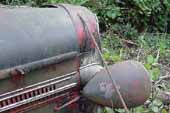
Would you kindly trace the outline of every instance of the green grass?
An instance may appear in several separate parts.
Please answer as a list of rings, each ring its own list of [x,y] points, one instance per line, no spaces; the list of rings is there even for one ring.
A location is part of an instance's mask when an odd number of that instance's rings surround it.
[[[132,40],[122,40],[121,37],[120,37],[115,34],[113,35],[105,34],[102,43],[103,41],[103,51],[104,51],[103,55],[107,62],[110,64],[114,63],[118,61],[130,59],[133,59],[143,63],[143,64],[149,72],[150,73],[150,77],[153,83],[153,91],[154,91],[149,101],[150,101],[149,105],[147,105],[147,107],[143,105],[131,110],[131,113],[157,113],[159,112],[166,113],[170,112],[166,105],[163,105],[163,104],[160,100],[156,98],[156,92],[165,91],[169,91],[170,85],[167,81],[158,83],[160,84],[155,85],[156,82],[159,81],[162,76],[167,76],[170,70],[170,42],[170,36],[169,34],[161,33],[145,33],[143,34],[139,34],[138,37]],[[125,113],[125,111],[121,109],[117,110],[118,113]],[[105,112],[106,113],[112,113],[110,109],[107,108]]]

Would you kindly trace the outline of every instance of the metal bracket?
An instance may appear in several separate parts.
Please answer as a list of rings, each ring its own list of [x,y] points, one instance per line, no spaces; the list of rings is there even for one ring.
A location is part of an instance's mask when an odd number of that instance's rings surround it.
[[[79,97],[77,92],[72,93],[72,95],[68,94],[68,96],[66,97],[64,96],[62,98],[58,98],[57,101],[56,101],[57,105],[54,108],[55,111],[58,111],[68,106],[72,108],[72,106],[75,107],[76,102],[81,98]],[[63,101],[65,97],[69,101],[62,104]],[[59,104],[60,104],[60,105]],[[62,104],[62,105],[61,105]]]

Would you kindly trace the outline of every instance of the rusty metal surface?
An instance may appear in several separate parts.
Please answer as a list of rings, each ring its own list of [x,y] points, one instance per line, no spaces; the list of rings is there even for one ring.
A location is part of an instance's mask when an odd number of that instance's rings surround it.
[[[72,81],[65,81],[61,84],[57,84],[57,87],[65,87],[73,81],[75,82],[74,90],[77,94],[80,88],[79,86],[80,78],[79,71],[81,70],[80,66],[87,66],[88,63],[96,62],[96,59],[85,55],[85,52],[90,53],[90,56],[94,56],[95,52],[95,48],[92,42],[84,29],[82,22],[78,16],[79,14],[85,17],[91,32],[95,34],[95,38],[99,41],[98,28],[97,23],[96,16],[86,8],[78,6],[67,5],[61,4],[63,5],[50,6],[50,8],[31,8],[27,7],[23,8],[0,8],[1,11],[0,16],[0,46],[1,44],[0,53],[1,51],[0,58],[0,98],[3,102],[0,105],[0,110],[4,105],[10,104],[11,100],[8,99],[7,98],[13,95],[17,95],[21,93],[21,91],[26,91],[28,87],[28,90],[33,90],[31,86],[36,86],[35,89],[39,88],[39,84],[44,82],[44,81],[53,79],[57,77],[60,77],[66,74],[74,73]],[[78,113],[79,111],[79,106],[77,102],[72,102],[73,98],[68,99],[68,102],[65,103],[56,108],[56,104],[61,103],[56,101],[58,99],[57,95],[52,98],[51,97],[42,95],[43,99],[40,101],[34,100],[35,98],[29,99],[32,101],[23,105],[18,106],[13,110],[8,112],[23,112],[25,111],[31,113],[44,113],[42,112],[54,113],[52,112],[61,113],[71,112]],[[67,90],[69,91],[59,92],[60,94],[64,94],[69,92],[73,93],[72,89]],[[28,92],[25,96],[26,101],[32,93]],[[19,95],[15,100],[18,101],[22,101],[22,95],[20,99]],[[64,105],[64,109],[58,111],[54,111],[53,107],[54,109],[63,108]],[[71,53],[77,53],[72,55],[68,58],[67,54]],[[37,93],[43,93],[43,90],[37,90]],[[41,104],[47,103],[46,106],[42,106]],[[89,81],[88,76],[85,82]],[[80,98],[75,97],[76,101]],[[52,83],[48,83],[48,85],[52,85],[53,81]],[[32,111],[29,111],[33,108],[36,108]],[[78,52],[80,56],[76,56]],[[86,62],[88,58],[90,61]],[[16,105],[22,104],[20,102]],[[63,98],[67,98],[67,94],[66,96]],[[3,101],[3,99],[7,99],[7,100]],[[67,78],[63,78],[64,80]],[[63,101],[64,99],[60,100]]]
[[[126,61],[122,62],[119,62],[112,66],[109,66],[109,70],[111,71],[112,75],[112,79],[114,79],[118,85],[118,87],[128,107],[134,107],[143,104],[150,95],[151,89],[151,84],[148,73],[142,65],[142,64],[139,63],[135,61]],[[122,106],[121,102],[116,92],[115,93],[115,89],[112,85],[111,81],[107,75],[107,74],[106,70],[101,70],[103,71],[98,72],[94,78],[88,83],[87,84],[83,90],[83,95],[85,96],[96,103],[112,107],[112,104],[114,108],[121,108]]]
[[[13,67],[18,65],[22,65],[28,63],[46,58],[55,56],[61,54],[73,51],[79,51],[78,43],[76,34],[74,26],[72,21],[67,13],[63,8],[59,7],[57,8],[14,8],[10,9],[6,8],[0,8],[1,11],[0,16],[0,46],[1,44],[0,53],[1,53],[0,58],[0,69],[3,69]]]
[[[85,31],[82,23],[78,15],[80,14],[85,18],[92,33],[95,34],[97,40],[99,40],[97,23],[96,16],[87,9],[83,7],[70,5],[57,5],[56,7],[46,8],[10,8],[12,9],[6,8],[0,8],[1,11],[0,16],[0,46],[1,44],[0,53],[1,53],[0,58],[0,69],[4,69],[20,65],[50,57],[69,52],[74,51],[80,52],[78,51],[84,52],[93,48],[94,48],[94,45]]]
[[[19,96],[19,100],[22,101],[21,97],[23,98],[27,98],[24,96],[25,97],[21,96],[18,95],[22,95],[23,92],[28,92],[29,96],[30,95],[32,91],[37,90],[42,93],[41,89],[42,85],[52,85],[52,84],[57,82],[59,81],[62,83],[58,83],[55,87],[59,87],[64,86],[73,82],[78,82],[77,79],[77,73],[78,72],[74,71],[76,68],[74,63],[76,62],[72,59],[72,60],[66,62],[60,63],[51,69],[48,69],[47,73],[45,68],[44,71],[40,70],[40,73],[37,69],[37,75],[35,72],[29,73],[28,74],[26,78],[24,80],[25,84],[20,85],[20,87],[24,87],[25,88],[20,88],[15,86],[16,83],[15,82],[12,84],[8,84],[10,81],[7,79],[6,83],[7,87],[0,87],[2,92],[3,90],[2,88],[6,88],[4,90],[8,91],[10,91],[5,93],[3,92],[0,96],[0,105],[7,105],[11,103],[12,105],[12,102],[7,100],[13,100],[9,98],[11,98],[16,96],[18,94],[17,99]],[[10,109],[9,112],[16,111],[28,111],[28,113],[30,113],[34,112],[39,113],[39,112],[44,113],[41,111],[53,113],[54,109],[55,102],[59,104],[59,106],[62,106],[63,100],[64,99],[60,99],[60,103],[59,101],[56,102],[55,100],[59,100],[58,98],[60,97],[56,96],[53,96],[55,97],[50,99],[46,98],[40,101],[37,100],[37,101],[30,102],[27,104],[23,106],[14,107],[14,109]],[[78,107],[74,107],[75,105],[77,106],[77,98],[76,101],[74,103],[70,103],[68,98],[68,104],[64,102],[67,106],[64,106],[64,108],[60,110],[56,111],[56,113],[64,113],[69,111],[72,110],[76,110],[76,113],[78,113],[79,109]],[[95,64],[91,64],[81,67],[80,70],[82,73],[82,74],[86,72],[91,67],[95,66],[99,67],[100,70],[101,68],[98,64],[94,63]],[[60,92],[60,94],[64,94],[69,92],[73,92],[79,89],[77,88],[75,88],[75,90],[70,89],[70,90],[62,92]],[[3,110],[8,109],[8,107],[6,108],[2,108],[2,106],[0,106],[0,113],[2,109]],[[69,67],[69,70],[66,71],[64,67]],[[46,72],[49,78],[47,78],[44,76]],[[3,102],[4,101],[8,102],[6,104],[2,104]],[[70,68],[71,69],[70,67],[72,67],[73,70],[71,72]],[[24,100],[27,102],[29,101],[26,101],[30,98],[28,98]],[[70,65],[67,66],[67,64],[72,64],[72,66]],[[33,74],[34,78],[32,79],[31,75],[32,76]],[[63,98],[69,97],[66,95]],[[64,75],[62,74],[67,73],[69,74]],[[30,79],[33,82],[29,82]],[[64,81],[61,82],[62,78]],[[51,73],[55,73],[55,75],[53,74]],[[86,76],[90,76],[92,75],[88,75]],[[50,76],[52,77],[50,80]],[[46,82],[44,81],[42,80],[46,80]],[[1,84],[1,86],[5,86],[3,85]],[[27,87],[25,86],[27,83]],[[61,73],[58,75],[56,74]],[[30,99],[33,100],[33,99],[34,98]],[[70,100],[72,100],[71,97]],[[75,108],[73,109],[72,107],[73,107]],[[55,69],[57,68],[58,70]],[[44,78],[39,78],[42,77]],[[37,83],[35,82],[38,81]],[[29,85],[32,84],[34,85]],[[76,87],[78,86],[77,84]],[[21,101],[20,104],[22,103]],[[31,105],[29,104],[32,103]],[[71,108],[68,107],[70,106]]]
[[[16,74],[16,76],[20,74],[24,76],[26,74],[32,71],[47,67],[51,65],[56,65],[54,64],[60,63],[67,60],[72,59],[77,56],[77,52],[67,52],[69,53],[62,54],[52,57],[36,61],[22,65],[16,66],[8,69],[0,70],[0,80],[5,79]]]
[[[48,67],[28,73],[24,78],[23,84],[17,84],[16,81],[12,82],[8,79],[1,80],[0,85],[1,83],[0,92],[1,90],[0,101],[0,113],[2,109],[3,110],[8,110],[8,108],[11,112],[12,106],[13,106],[14,111],[19,111],[18,107],[21,107],[23,102],[24,105],[25,103],[25,107],[30,109],[34,108],[35,109],[41,107],[40,103],[46,103],[51,95],[54,95],[54,99],[56,96],[57,99],[57,95],[64,94],[68,92],[72,92],[73,91],[70,86],[72,83],[74,88],[75,86],[75,91],[79,90],[78,89],[78,77],[76,69],[77,69],[76,60],[72,59],[61,63],[56,64],[53,66]],[[35,103],[35,105],[31,107],[30,105],[31,103]],[[65,90],[63,91],[64,87],[70,90]],[[41,102],[35,102],[39,100],[40,98]],[[52,99],[50,99],[50,101],[54,101],[56,100]],[[55,97],[55,90],[57,91],[56,94],[57,94]],[[1,104],[4,103],[5,101],[5,104]],[[49,88],[46,87],[49,86]],[[65,69],[68,68],[67,70]],[[14,99],[9,99],[12,98]]]
[[[78,40],[78,42],[80,49],[81,52],[87,51],[95,48],[95,47],[91,39],[87,33],[85,29],[82,21],[79,16],[80,15],[84,18],[88,26],[91,33],[94,34],[95,37],[97,42],[98,42],[99,45],[100,43],[100,39],[99,39],[100,37],[98,33],[99,31],[98,21],[96,15],[91,12],[91,11],[84,7],[80,6],[75,6],[67,4],[60,4],[59,6],[64,8],[67,12],[72,20],[75,28]]]
[[[64,62],[49,66],[48,67],[37,70],[35,70],[26,74],[22,80],[24,81],[20,82],[23,84],[18,84],[18,81],[15,81],[11,79],[13,78],[4,79],[0,81],[0,94],[2,94],[6,92],[15,90],[19,88],[23,88],[27,86],[35,84],[46,80],[61,76],[65,74],[67,74],[73,72],[77,70],[77,65],[76,60],[72,59]]]

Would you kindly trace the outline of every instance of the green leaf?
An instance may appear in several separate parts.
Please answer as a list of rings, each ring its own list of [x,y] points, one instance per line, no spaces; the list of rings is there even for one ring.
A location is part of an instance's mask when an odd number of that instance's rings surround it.
[[[165,110],[167,109],[162,109],[162,112],[160,113],[169,113]]]
[[[159,79],[160,73],[160,69],[158,68],[154,68],[151,70],[149,70],[151,77],[152,80],[155,81]]]
[[[119,113],[124,113],[126,111],[123,109],[118,109],[114,110],[117,111]]]
[[[154,80],[154,81],[159,79],[160,73],[160,69],[158,68],[152,68],[154,69],[150,70],[152,76],[152,80]]]
[[[142,106],[135,108],[135,113],[143,113],[145,110],[143,106]]]
[[[116,19],[117,15],[115,12],[111,11],[107,11],[107,16],[114,19],[115,17]]]
[[[106,113],[114,113],[114,111],[110,108],[106,107],[105,109]]]
[[[108,7],[109,9],[106,11],[106,15],[111,18],[114,19],[119,16],[121,15],[120,10],[119,8],[114,6],[110,8],[109,8],[109,5]]]
[[[151,108],[153,112],[158,113],[159,112],[159,108],[156,106],[152,106]]]
[[[147,70],[150,70],[152,66],[150,66],[152,65],[147,63],[145,64],[144,65]]]
[[[161,106],[162,105],[162,101],[161,101],[157,99],[156,98],[153,102],[153,104],[157,106]]]
[[[152,55],[148,55],[147,58],[147,63],[151,64],[154,63],[154,57]]]
[[[120,55],[113,55],[111,60],[114,62],[121,61],[121,59]]]
[[[110,54],[107,52],[106,51],[103,55],[103,56],[106,61],[110,60]]]

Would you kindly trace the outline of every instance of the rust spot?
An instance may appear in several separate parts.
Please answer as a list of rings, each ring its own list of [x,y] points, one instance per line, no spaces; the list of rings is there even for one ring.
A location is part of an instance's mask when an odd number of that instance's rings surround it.
[[[16,86],[20,86],[24,84],[24,75],[23,71],[17,70],[15,69],[10,72],[12,83]]]

